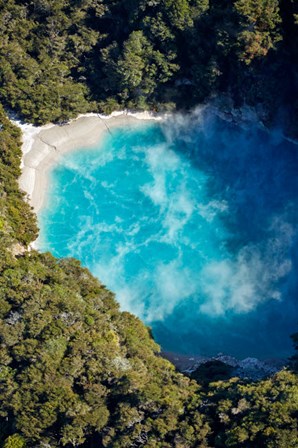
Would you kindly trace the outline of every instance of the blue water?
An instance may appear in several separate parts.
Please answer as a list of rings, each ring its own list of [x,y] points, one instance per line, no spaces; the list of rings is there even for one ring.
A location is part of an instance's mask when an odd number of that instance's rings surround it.
[[[150,122],[114,129],[93,149],[82,148],[65,156],[52,171],[46,205],[39,214],[41,233],[38,244],[41,250],[49,250],[58,257],[75,256],[115,293],[122,309],[136,314],[152,327],[153,334],[164,350],[188,354],[212,355],[222,351],[239,357],[256,356],[261,358],[289,356],[292,347],[289,335],[298,330],[297,280],[298,168],[298,146],[286,141],[279,130],[268,133],[253,122],[241,128],[220,119],[207,108],[187,117],[176,116],[162,124]]]

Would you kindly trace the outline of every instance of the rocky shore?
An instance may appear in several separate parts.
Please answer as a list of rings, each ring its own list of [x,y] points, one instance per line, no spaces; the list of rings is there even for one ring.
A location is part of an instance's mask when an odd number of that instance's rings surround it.
[[[192,356],[182,355],[171,352],[162,352],[162,356],[174,364],[177,369],[178,370],[183,373],[189,374],[193,372],[200,366],[210,361],[220,361],[229,366],[232,367],[231,376],[256,380],[262,379],[273,375],[285,367],[287,363],[287,359],[276,359],[258,360],[260,359],[250,357],[240,360],[234,357],[220,353],[214,357]]]

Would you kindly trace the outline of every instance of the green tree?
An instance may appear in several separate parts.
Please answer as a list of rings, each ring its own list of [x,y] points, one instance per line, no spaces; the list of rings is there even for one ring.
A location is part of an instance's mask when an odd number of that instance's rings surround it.
[[[269,50],[275,48],[277,43],[282,39],[278,26],[281,22],[281,18],[279,12],[279,0],[260,0],[256,1],[250,0],[237,0],[235,3],[235,8],[240,16],[240,25],[242,29],[238,36],[239,56],[240,60],[245,62],[246,64],[250,64],[254,58],[266,56]]]
[[[297,429],[298,387],[298,377],[285,370],[272,377],[255,383],[251,382],[244,382],[234,379],[227,382],[220,382],[211,384],[207,395],[210,402],[210,410],[215,422],[215,435],[214,442],[215,447],[223,447],[252,448],[256,446],[260,448],[283,448],[298,446]]]
[[[20,436],[17,434],[13,434],[15,435],[10,436],[6,439],[4,443],[3,448],[25,448],[26,446],[25,440]]]
[[[133,31],[124,45],[123,52],[117,63],[116,70],[121,90],[120,95],[124,100],[131,99],[135,100],[137,106],[143,98],[145,100],[153,94],[159,84],[166,83],[177,69],[177,65],[172,61],[176,55],[167,54],[168,59],[159,51],[154,49],[152,45],[144,35],[143,31]]]
[[[192,17],[192,11],[190,6],[190,2],[187,0],[164,0],[165,4],[165,10],[167,15],[172,26],[182,31],[184,28],[192,26],[193,22]]]

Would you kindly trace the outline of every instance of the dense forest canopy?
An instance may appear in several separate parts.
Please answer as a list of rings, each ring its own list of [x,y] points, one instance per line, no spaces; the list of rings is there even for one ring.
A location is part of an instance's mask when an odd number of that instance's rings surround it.
[[[85,111],[102,111],[107,112],[124,107],[159,110],[178,108],[189,108],[219,93],[229,94],[237,107],[246,102],[251,105],[262,105],[267,122],[273,120],[279,110],[287,111],[288,132],[297,133],[297,103],[291,100],[297,97],[297,25],[298,9],[296,0],[149,0],[21,0],[0,0],[0,98],[5,106],[15,111],[25,119],[37,123],[52,121],[62,121]]]
[[[257,382],[213,376],[213,383],[207,375],[194,376],[197,381],[177,373],[171,364],[159,356],[159,349],[147,328],[131,314],[120,312],[113,295],[74,259],[57,260],[50,255],[28,250],[28,244],[37,237],[36,219],[18,188],[17,179],[20,174],[20,132],[7,118],[2,106],[0,112],[0,349],[0,444],[3,448],[58,447],[177,447],[298,448],[297,432],[298,400],[297,356],[292,358],[291,370],[283,370],[271,378]],[[288,101],[297,94],[297,20],[297,2],[270,0],[149,0],[0,0],[0,98],[5,108],[34,123],[60,122],[85,111],[106,111],[126,107],[160,110],[191,107],[217,93],[228,93],[236,104],[263,105],[269,123],[278,109],[284,108],[294,120],[287,120],[289,133],[295,134],[294,118],[298,105]]]

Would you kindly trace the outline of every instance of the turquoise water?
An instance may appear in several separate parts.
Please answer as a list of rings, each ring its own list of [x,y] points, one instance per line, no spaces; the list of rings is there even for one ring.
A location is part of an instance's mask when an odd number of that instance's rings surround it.
[[[141,122],[134,126],[114,129],[95,148],[78,150],[65,156],[49,175],[51,180],[46,205],[39,214],[41,233],[38,244],[41,250],[49,250],[58,257],[72,256],[77,258],[114,292],[123,309],[136,314],[152,327],[153,334],[164,350],[188,354],[210,355],[222,352],[237,356],[282,357],[291,353],[290,334],[298,330],[297,283],[297,264],[298,147],[286,141],[278,130],[269,134],[252,123],[245,129],[223,121],[207,109],[187,117],[176,116],[162,124],[155,122]]]

